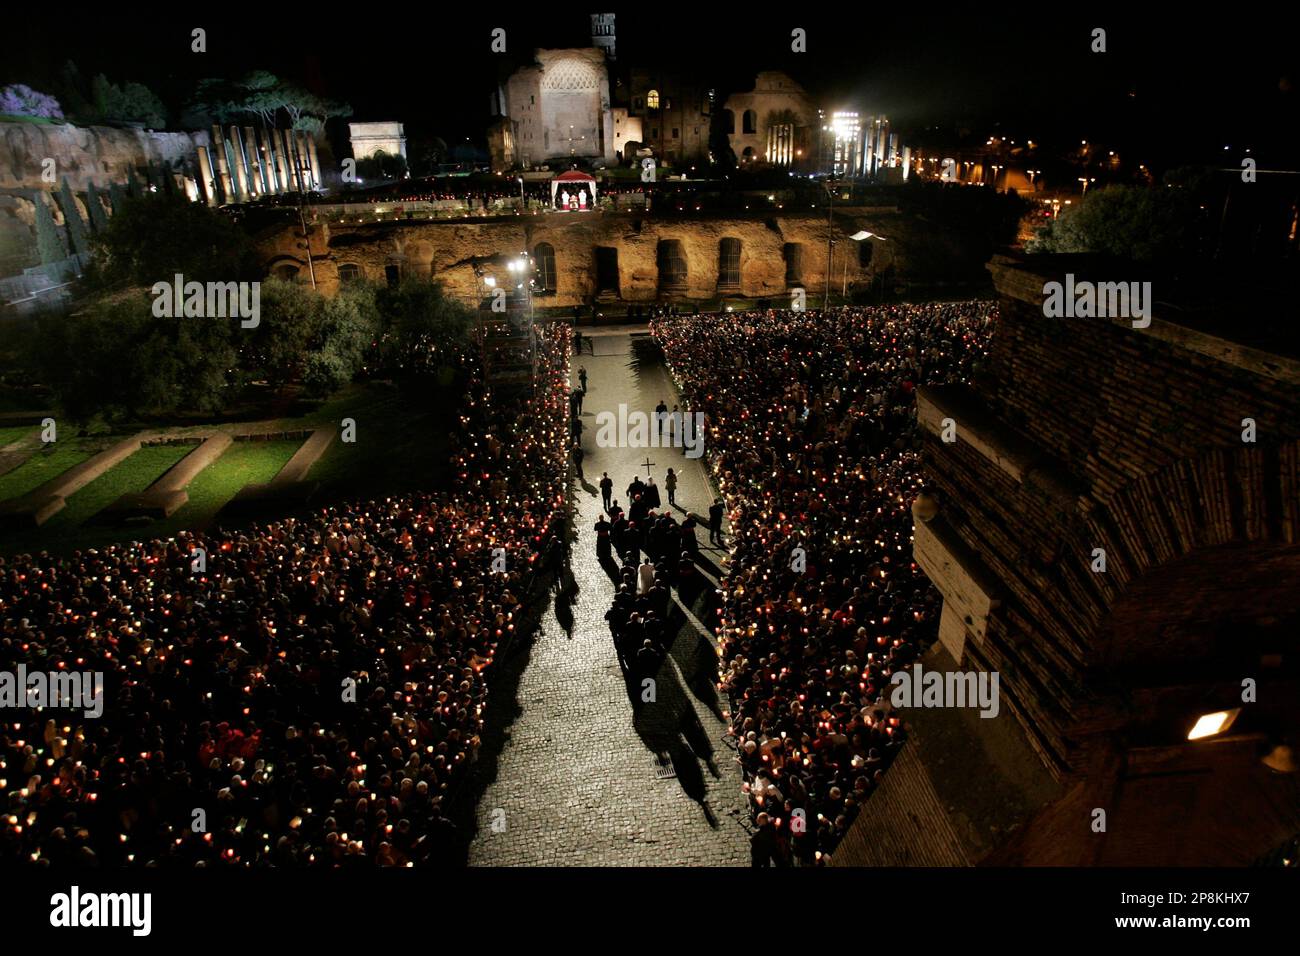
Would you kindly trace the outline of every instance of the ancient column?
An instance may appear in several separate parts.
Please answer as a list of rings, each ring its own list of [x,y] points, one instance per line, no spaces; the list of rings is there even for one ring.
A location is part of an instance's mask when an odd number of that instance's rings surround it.
[[[245,160],[242,147],[239,128],[233,124],[229,127],[227,139],[229,147],[232,176],[240,201],[246,201],[250,198],[250,194]]]
[[[292,185],[285,153],[282,131],[272,128],[268,133],[275,157],[275,165],[278,175],[281,193],[292,191]]]
[[[220,126],[214,124],[212,128],[212,140],[211,149],[217,159],[217,169],[223,201],[228,202],[237,202],[232,184],[225,142]]]
[[[323,182],[318,157],[317,148],[315,137],[309,135],[307,139],[307,145],[308,157],[315,188],[319,189],[323,189]]]
[[[304,191],[310,191],[316,188],[308,155],[307,144],[309,137],[305,131],[299,130],[294,132],[295,145],[299,163],[300,177],[303,183]]]
[[[265,189],[261,174],[261,165],[258,154],[256,134],[253,126],[245,126],[242,130],[242,140],[249,171],[250,191],[255,198],[265,194]]]
[[[275,164],[275,153],[273,147],[273,141],[269,130],[262,128],[259,132],[259,147],[262,159],[264,175],[266,181],[268,194],[277,195],[284,191]]]
[[[197,149],[200,178],[201,194],[209,206],[216,206],[218,201],[211,163],[209,157],[207,148],[200,146]]]
[[[291,191],[302,191],[302,186],[298,174],[298,170],[292,144],[291,132],[287,130],[279,130],[279,138],[283,148],[287,182]]]

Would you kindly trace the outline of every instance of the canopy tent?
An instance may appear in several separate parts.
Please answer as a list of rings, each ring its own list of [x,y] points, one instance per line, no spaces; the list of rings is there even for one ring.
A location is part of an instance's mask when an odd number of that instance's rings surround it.
[[[595,177],[576,170],[570,170],[551,179],[552,208],[576,211],[586,211],[594,208],[597,189]]]

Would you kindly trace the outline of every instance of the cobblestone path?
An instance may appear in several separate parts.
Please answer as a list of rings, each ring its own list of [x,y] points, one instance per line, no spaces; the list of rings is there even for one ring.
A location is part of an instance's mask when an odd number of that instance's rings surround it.
[[[679,448],[597,448],[596,415],[603,410],[617,411],[620,403],[650,414],[661,399],[671,406],[682,402],[648,338],[616,330],[593,337],[594,353],[573,357],[574,385],[579,364],[588,370],[588,392],[582,414],[585,481],[572,484],[576,510],[571,563],[579,591],[571,600],[551,601],[532,646],[517,649],[496,665],[505,672],[492,686],[484,757],[477,771],[483,791],[476,808],[477,831],[469,848],[470,865],[588,866],[623,865],[748,865],[749,859],[740,770],[724,737],[726,725],[716,690],[716,650],[696,615],[704,613],[702,602],[674,602],[670,623],[679,626],[676,639],[656,678],[657,701],[644,704],[623,679],[605,618],[615,587],[595,558],[593,527],[602,508],[597,482],[608,471],[620,502],[634,474],[646,477],[646,458],[660,487],[669,465],[679,471],[678,505],[705,514],[712,496],[701,460],[686,459]],[[700,528],[702,556],[716,565],[722,553],[707,549],[707,529]],[[666,771],[657,755],[667,753],[672,771]]]

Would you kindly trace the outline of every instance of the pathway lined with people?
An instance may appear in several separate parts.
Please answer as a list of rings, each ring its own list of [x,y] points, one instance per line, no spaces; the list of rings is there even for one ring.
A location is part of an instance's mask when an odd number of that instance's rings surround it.
[[[654,675],[654,701],[643,703],[640,684],[625,680],[606,619],[617,586],[596,558],[594,526],[603,512],[598,481],[606,471],[614,482],[614,496],[627,508],[625,491],[635,474],[647,479],[646,460],[668,508],[664,479],[669,465],[678,473],[676,518],[685,519],[684,510],[706,517],[713,498],[702,459],[688,459],[679,448],[599,447],[597,417],[602,410],[618,414],[619,405],[652,415],[660,401],[680,405],[682,401],[648,339],[625,329],[610,329],[588,338],[595,351],[572,358],[573,385],[578,386],[578,367],[585,366],[589,381],[581,416],[584,478],[573,484],[575,537],[571,543],[571,568],[578,592],[554,599],[520,669],[513,702],[493,690],[490,707],[503,723],[498,754],[482,771],[489,776],[476,810],[477,832],[468,852],[471,865],[749,865],[750,855],[740,768],[726,740],[725,702],[716,695],[717,657],[711,636],[695,613],[675,600],[669,603],[669,649]],[[709,545],[707,522],[697,532],[703,569],[715,578],[724,552]],[[700,588],[714,587],[710,577],[700,577]]]

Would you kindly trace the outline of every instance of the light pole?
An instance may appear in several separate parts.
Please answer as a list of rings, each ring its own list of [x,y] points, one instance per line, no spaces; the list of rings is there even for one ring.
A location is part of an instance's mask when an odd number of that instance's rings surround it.
[[[524,192],[524,180],[521,175],[518,179],[521,191],[521,215],[526,209],[526,204]]]
[[[827,181],[828,201],[828,210],[827,261],[823,313],[829,309],[829,298],[831,283],[833,247],[833,204],[835,192],[838,184],[833,178]]]
[[[310,235],[305,220],[303,209],[302,197],[300,193],[298,200],[298,212],[303,240],[302,246],[305,250],[313,290],[316,288],[316,278],[314,272],[314,265],[310,245]]]

